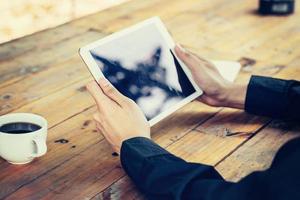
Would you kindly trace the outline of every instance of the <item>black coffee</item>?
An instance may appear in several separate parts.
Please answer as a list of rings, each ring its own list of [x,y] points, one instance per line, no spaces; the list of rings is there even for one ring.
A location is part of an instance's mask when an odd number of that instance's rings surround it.
[[[23,122],[15,122],[13,123],[8,123],[1,126],[0,127],[0,132],[8,133],[13,134],[17,134],[28,133],[36,131],[42,128],[41,127],[41,126],[31,123]]]

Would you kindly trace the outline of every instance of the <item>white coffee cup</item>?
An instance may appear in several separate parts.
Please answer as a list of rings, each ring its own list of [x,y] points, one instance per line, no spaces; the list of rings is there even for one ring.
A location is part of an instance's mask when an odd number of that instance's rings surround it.
[[[25,164],[31,162],[35,157],[39,157],[45,154],[47,151],[46,141],[47,137],[47,121],[41,116],[29,113],[13,113],[0,116],[0,127],[6,124],[14,123],[18,122],[22,122],[34,124],[40,126],[40,129],[31,132],[23,133],[19,133],[13,134],[15,133],[0,132],[0,156],[6,160],[10,163],[15,164]]]

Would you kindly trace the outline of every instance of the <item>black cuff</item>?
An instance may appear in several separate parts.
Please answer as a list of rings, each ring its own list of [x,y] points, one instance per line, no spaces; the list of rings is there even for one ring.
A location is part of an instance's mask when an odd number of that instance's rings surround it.
[[[131,177],[133,177],[140,173],[142,169],[143,162],[146,158],[154,156],[161,155],[170,154],[170,153],[155,143],[150,139],[143,137],[135,137],[127,140],[122,143],[120,156],[121,162],[122,165],[124,169],[128,174]]]
[[[288,103],[287,92],[288,92],[289,82],[281,79],[277,79],[268,77],[256,76],[252,76],[248,86],[245,105],[245,110],[250,113],[258,115],[263,115],[276,118],[281,117],[285,112],[286,107]]]

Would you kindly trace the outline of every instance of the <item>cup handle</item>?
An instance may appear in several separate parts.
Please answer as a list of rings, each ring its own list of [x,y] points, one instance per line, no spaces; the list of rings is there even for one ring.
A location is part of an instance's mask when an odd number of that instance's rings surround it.
[[[39,157],[45,154],[47,151],[46,141],[43,138],[39,137],[37,138],[33,138],[33,141],[36,146],[37,152],[32,154],[32,157]]]

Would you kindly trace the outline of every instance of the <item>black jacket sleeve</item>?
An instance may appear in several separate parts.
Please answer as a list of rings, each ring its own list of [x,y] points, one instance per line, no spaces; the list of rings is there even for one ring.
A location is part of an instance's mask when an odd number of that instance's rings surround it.
[[[190,195],[197,194],[201,190],[203,194],[212,195],[210,191],[214,191],[216,187],[218,187],[221,182],[224,188],[224,180],[214,168],[210,166],[192,163],[188,163],[181,159],[171,154],[159,146],[149,139],[141,137],[136,137],[123,142],[121,150],[121,161],[123,168],[141,190],[147,194],[149,198],[154,199],[182,199],[186,191],[188,185],[193,186],[192,183],[198,180],[202,180],[195,192],[190,193]],[[232,185],[229,182],[225,185]]]
[[[141,137],[136,137],[123,142],[121,149],[121,162],[124,169],[140,190],[144,192],[149,199],[190,199],[211,200],[228,199],[232,200],[289,199],[300,199],[300,138],[286,144],[277,154],[271,167],[265,171],[252,173],[236,183],[229,182],[223,179],[220,175],[213,167],[201,164],[191,163],[185,161],[171,154],[159,146],[149,139]],[[299,119],[300,89],[299,82],[253,76],[248,87],[246,101],[246,110],[251,113],[275,117],[291,119]]]
[[[300,120],[300,82],[293,80],[285,80],[259,76],[252,76],[249,83],[247,91],[245,106],[245,110],[250,113],[258,115],[262,115],[277,118],[292,120]]]
[[[124,169],[139,189],[145,194],[148,199],[159,200],[194,200],[262,200],[271,199],[273,200],[300,199],[300,139],[296,139],[291,141],[280,149],[271,166],[267,171],[255,172],[247,176],[240,181],[236,183],[229,182],[223,179],[213,167],[201,164],[189,163],[169,153],[149,139],[141,137],[136,137],[123,142],[121,149],[121,162]]]

